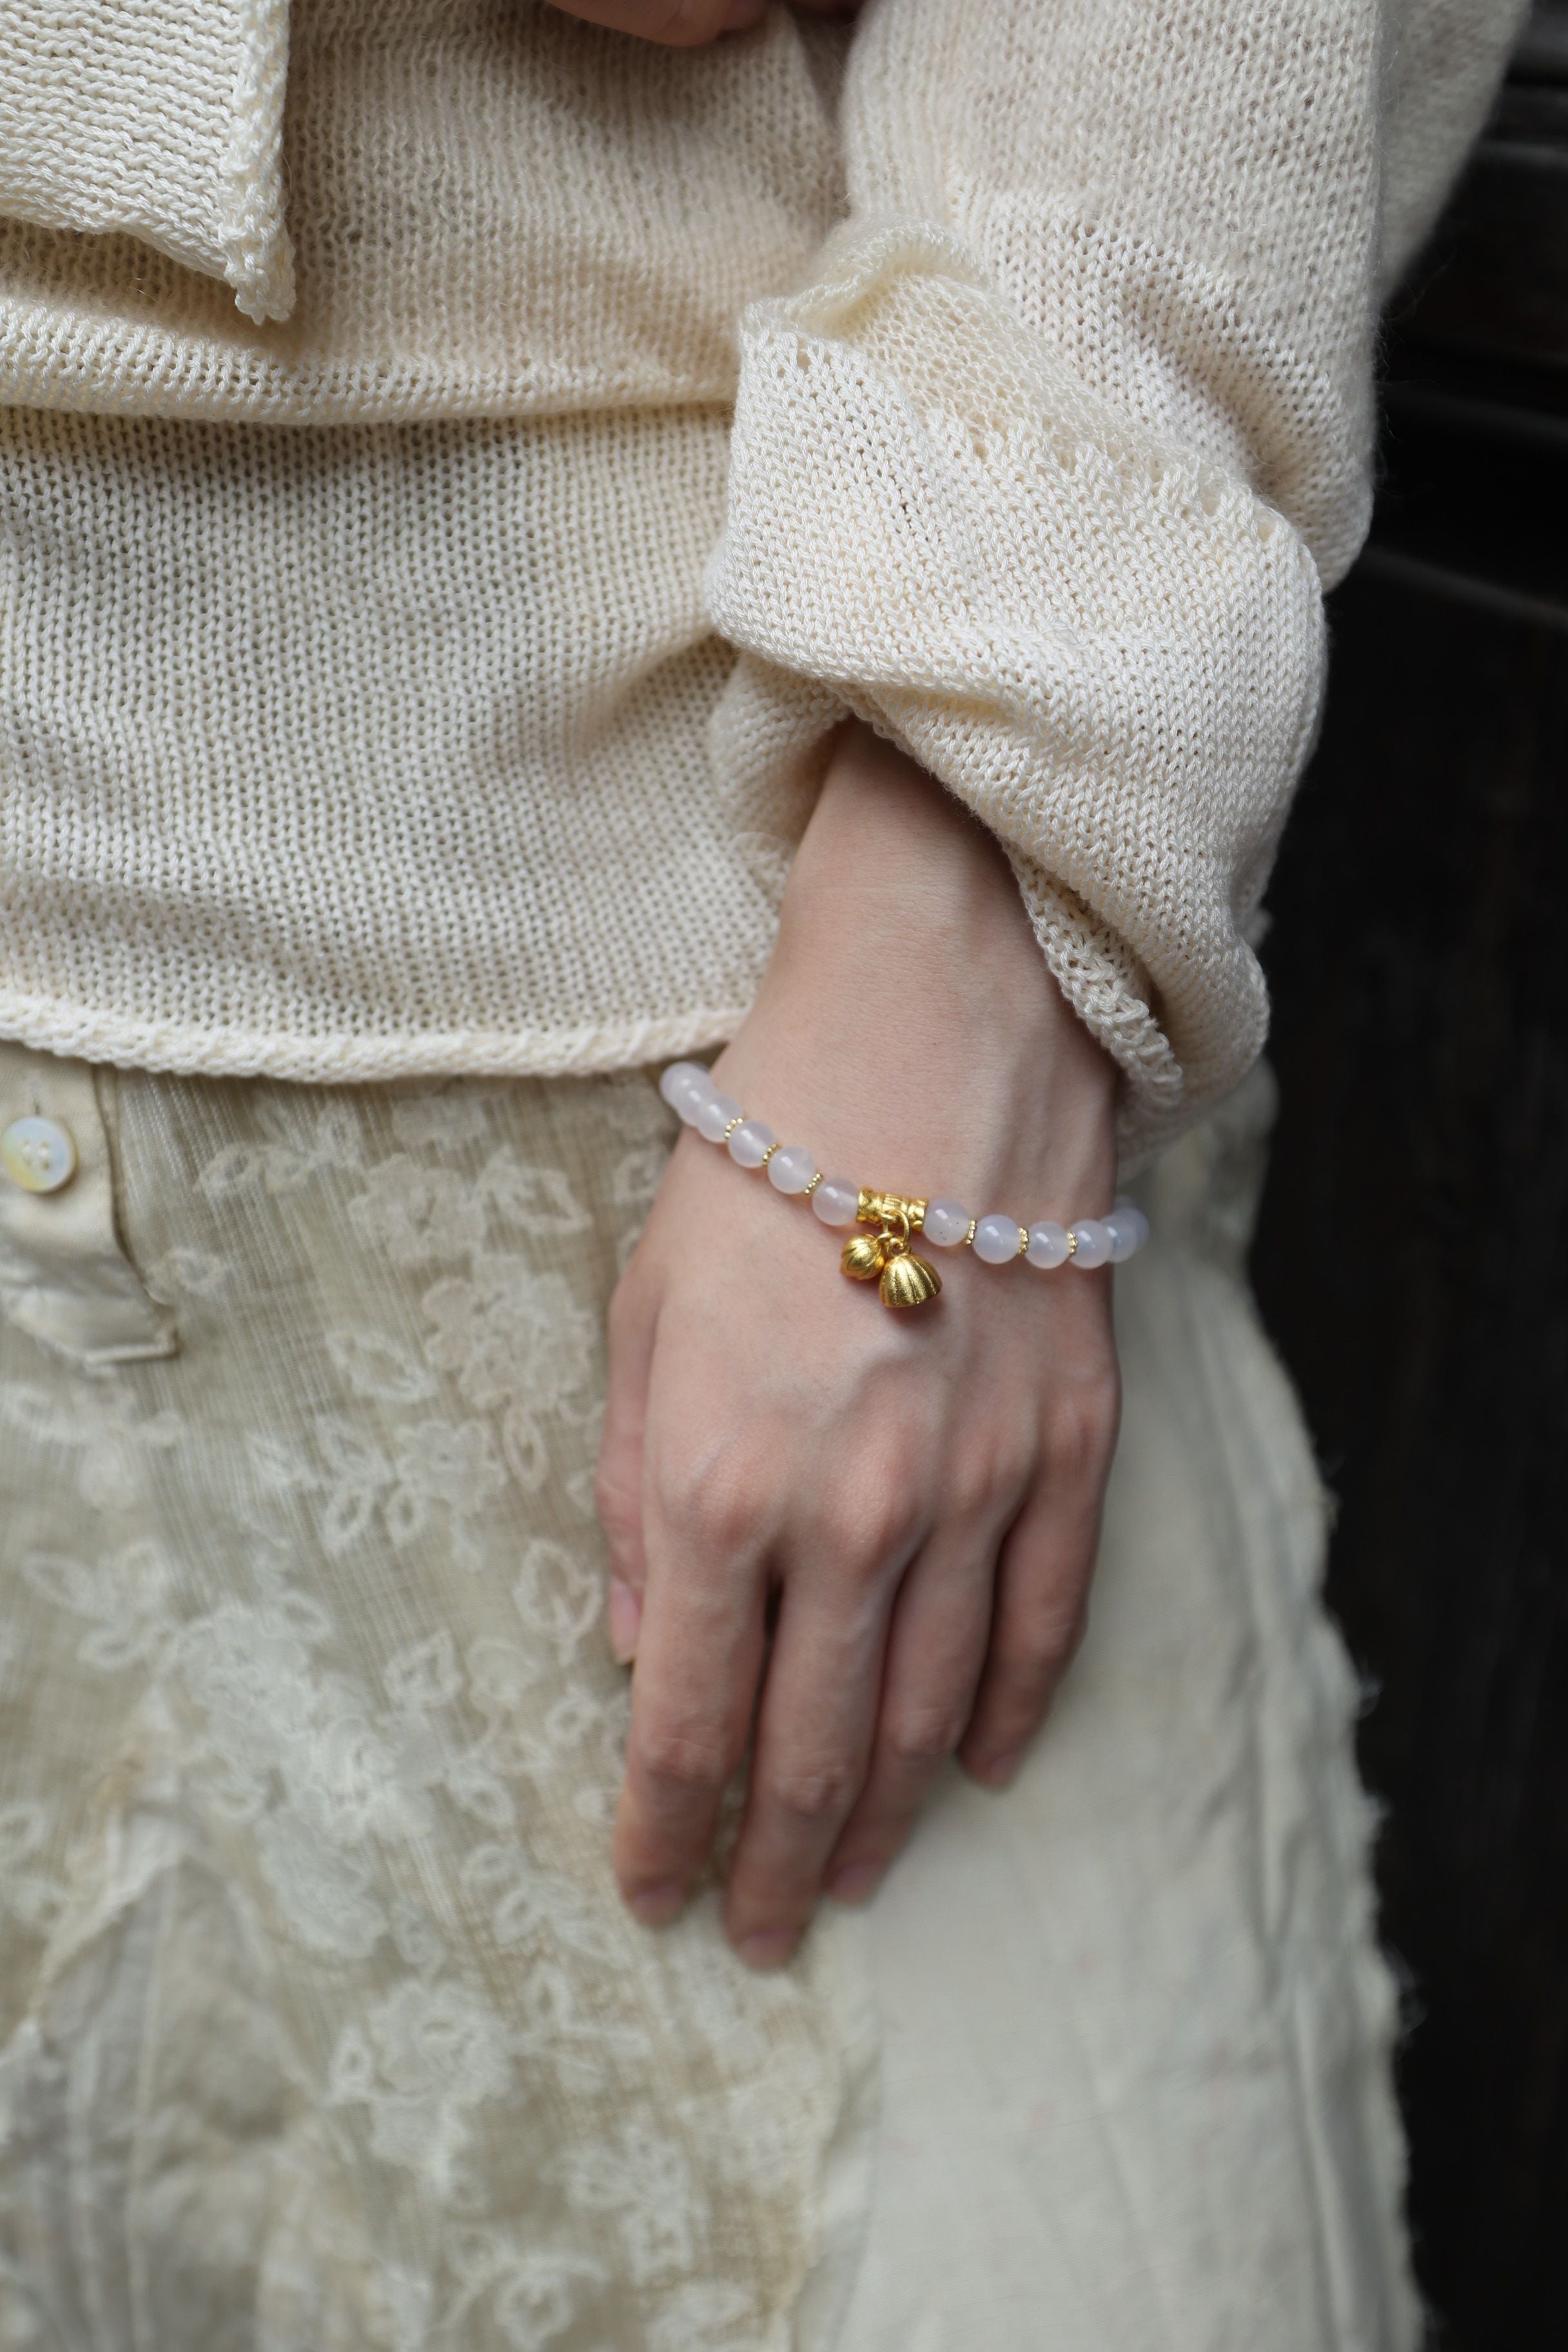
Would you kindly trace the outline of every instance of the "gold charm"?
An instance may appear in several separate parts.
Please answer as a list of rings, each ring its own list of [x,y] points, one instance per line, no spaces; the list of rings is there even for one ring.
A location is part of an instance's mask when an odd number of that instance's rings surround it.
[[[858,1199],[859,1222],[880,1227],[875,1234],[857,1234],[842,1247],[840,1270],[852,1280],[878,1281],[880,1299],[887,1307],[897,1309],[922,1305],[941,1293],[941,1278],[931,1265],[910,1250],[910,1233],[922,1223],[926,1202],[862,1189]]]
[[[849,1278],[859,1281],[875,1280],[881,1276],[888,1262],[886,1235],[861,1234],[854,1237],[845,1244],[841,1254],[841,1271]]]
[[[942,1286],[940,1276],[931,1264],[905,1249],[889,1258],[880,1276],[879,1296],[884,1306],[894,1309],[922,1305],[939,1295]]]

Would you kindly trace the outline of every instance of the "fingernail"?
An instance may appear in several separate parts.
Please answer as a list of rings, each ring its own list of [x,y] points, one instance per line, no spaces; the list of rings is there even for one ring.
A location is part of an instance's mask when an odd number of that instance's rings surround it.
[[[827,1879],[826,1891],[833,1899],[842,1904],[854,1905],[868,1900],[884,1875],[886,1864],[876,1860],[868,1860],[845,1865]]]
[[[1025,1751],[1023,1747],[1019,1746],[994,1759],[982,1769],[982,1776],[989,1786],[1000,1789],[1008,1786],[1015,1778],[1022,1762]]]
[[[626,1898],[629,1908],[641,1924],[650,1927],[662,1926],[674,1918],[683,1906],[685,1896],[685,1885],[676,1882],[665,1882],[627,1893]]]
[[[755,1931],[741,1938],[736,1947],[739,1955],[749,1967],[760,1969],[774,1969],[785,1963],[793,1953],[799,1939],[798,1931],[792,1928]]]
[[[630,1664],[635,1656],[640,1625],[641,1601],[633,1589],[618,1578],[612,1578],[609,1584],[606,1607],[606,1631],[612,1653],[621,1664]]]

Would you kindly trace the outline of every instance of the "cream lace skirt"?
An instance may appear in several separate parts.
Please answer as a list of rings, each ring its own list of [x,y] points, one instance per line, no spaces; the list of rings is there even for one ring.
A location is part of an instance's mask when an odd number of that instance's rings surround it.
[[[1259,1091],[1166,1158],[1145,1190],[1155,1242],[1117,1281],[1127,1401],[1089,1643],[1049,1732],[1005,1798],[951,1780],[870,1913],[825,1916],[791,1972],[758,1979],[729,1957],[711,1895],[662,1937],[627,1922],[606,1866],[626,1693],[598,1630],[602,1564],[590,1493],[607,1293],[658,1181],[670,1126],[647,1078],[342,1091],[100,1073],[0,1045],[0,1123],[37,1109],[72,1129],[82,1168],[67,1192],[33,1197],[0,1181],[0,2337],[5,2352],[1403,2352],[1416,2332],[1396,2216],[1400,2153],[1385,2075],[1394,2004],[1370,1936],[1366,1806],[1350,1764],[1351,1677],[1317,1601],[1323,1509],[1289,1393],[1254,1322],[1238,1273]]]

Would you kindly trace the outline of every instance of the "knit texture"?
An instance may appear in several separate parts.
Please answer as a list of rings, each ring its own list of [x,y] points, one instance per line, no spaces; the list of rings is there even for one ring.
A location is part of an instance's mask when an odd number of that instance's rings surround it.
[[[788,16],[697,56],[654,51],[515,0],[278,0],[197,10],[189,0],[24,0],[0,37],[0,1029],[53,1049],[153,1066],[357,1080],[405,1070],[574,1070],[615,1066],[722,1036],[750,1002],[835,721],[859,711],[943,778],[1007,846],[1050,968],[1125,1075],[1124,1140],[1142,1150],[1237,1080],[1263,1038],[1266,993],[1247,940],[1321,691],[1321,591],[1352,560],[1367,520],[1375,308],[1479,122],[1520,6],[1497,0],[872,0],[854,32]]]
[[[285,318],[293,303],[292,259],[282,207],[281,140],[288,60],[289,0],[7,0],[0,38],[0,211],[21,222],[66,232],[122,232],[145,241],[184,268],[211,273],[227,283],[239,308],[252,320]]]

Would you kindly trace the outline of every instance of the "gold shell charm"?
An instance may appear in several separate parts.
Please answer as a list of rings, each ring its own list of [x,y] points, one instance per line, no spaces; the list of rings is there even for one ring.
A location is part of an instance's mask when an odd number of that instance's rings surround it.
[[[880,1275],[879,1294],[883,1305],[892,1309],[917,1307],[938,1296],[942,1286],[940,1276],[931,1265],[918,1255],[904,1252],[889,1258]]]
[[[845,1244],[840,1258],[841,1271],[851,1279],[861,1281],[874,1280],[882,1275],[888,1261],[885,1235],[862,1234],[856,1236]]]
[[[883,1306],[895,1309],[921,1306],[939,1295],[942,1284],[933,1266],[910,1251],[909,1235],[923,1223],[926,1201],[861,1189],[858,1200],[858,1221],[880,1227],[876,1233],[857,1235],[844,1245],[840,1257],[841,1271],[851,1279],[878,1282]]]

